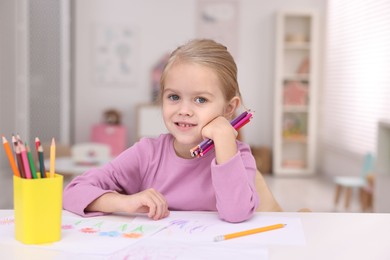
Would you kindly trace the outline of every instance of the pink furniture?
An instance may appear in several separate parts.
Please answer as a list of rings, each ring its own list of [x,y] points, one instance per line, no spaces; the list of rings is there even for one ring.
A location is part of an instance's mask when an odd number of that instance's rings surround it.
[[[102,143],[109,145],[111,148],[111,155],[116,156],[127,148],[127,134],[126,127],[119,125],[97,124],[92,127],[91,136],[91,142]]]

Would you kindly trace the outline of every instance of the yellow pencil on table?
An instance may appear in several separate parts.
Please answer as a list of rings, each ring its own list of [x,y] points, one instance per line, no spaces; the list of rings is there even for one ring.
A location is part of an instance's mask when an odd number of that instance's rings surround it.
[[[50,178],[53,178],[54,177],[55,169],[55,154],[56,152],[55,141],[53,137],[52,140],[50,148]]]
[[[282,228],[286,226],[286,224],[276,224],[274,225],[266,226],[262,227],[234,233],[223,235],[216,236],[214,239],[215,242],[226,240],[230,239],[259,233],[277,229]]]

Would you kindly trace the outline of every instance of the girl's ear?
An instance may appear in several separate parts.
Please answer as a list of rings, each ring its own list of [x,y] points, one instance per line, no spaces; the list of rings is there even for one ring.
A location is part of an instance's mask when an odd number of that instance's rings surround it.
[[[240,106],[241,102],[240,98],[238,96],[234,96],[229,102],[225,109],[225,117],[229,119],[232,119],[234,117],[236,109]]]

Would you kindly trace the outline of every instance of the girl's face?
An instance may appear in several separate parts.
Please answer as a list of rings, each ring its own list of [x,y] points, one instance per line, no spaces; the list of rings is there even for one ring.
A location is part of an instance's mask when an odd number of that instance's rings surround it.
[[[198,64],[188,63],[179,63],[172,66],[167,74],[165,81],[165,87],[162,96],[162,103],[163,117],[166,127],[175,139],[174,145],[176,153],[183,158],[190,158],[190,150],[204,140],[200,132],[205,125],[218,116],[225,115],[228,104],[225,99],[221,89],[221,84],[216,74],[209,68]]]

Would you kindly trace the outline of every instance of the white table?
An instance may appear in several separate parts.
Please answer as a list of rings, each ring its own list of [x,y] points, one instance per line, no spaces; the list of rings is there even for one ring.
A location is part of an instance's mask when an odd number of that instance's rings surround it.
[[[390,214],[364,213],[305,213],[301,212],[297,213],[279,212],[281,213],[256,213],[264,216],[281,217],[299,217],[302,223],[303,230],[306,240],[306,245],[294,246],[268,246],[267,248],[270,260],[319,259],[352,259],[356,260],[365,259],[386,260],[390,259]],[[0,259],[30,259],[34,256],[34,259],[66,259],[64,253],[58,251],[54,252],[23,245],[15,241],[15,245],[10,246],[2,244],[0,239]],[[112,220],[122,220],[128,217],[111,215],[100,217]],[[0,216],[8,216],[13,214],[13,210],[0,210]],[[63,215],[72,215],[71,213],[64,211]],[[89,259],[85,257],[82,259]]]

